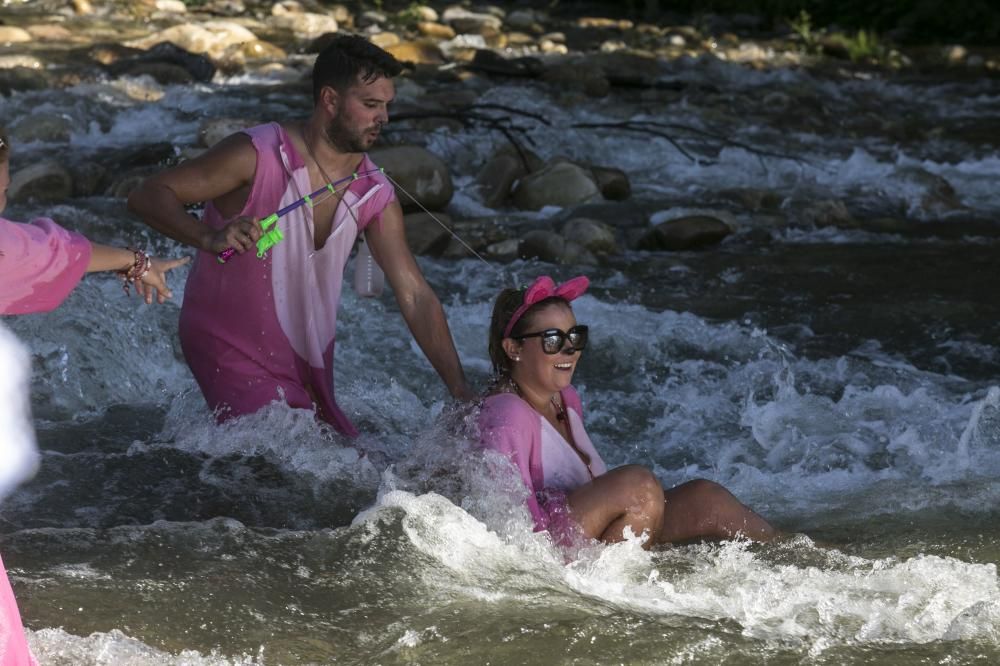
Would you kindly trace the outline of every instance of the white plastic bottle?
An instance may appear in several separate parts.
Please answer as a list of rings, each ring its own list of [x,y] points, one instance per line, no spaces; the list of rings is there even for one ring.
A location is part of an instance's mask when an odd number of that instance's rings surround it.
[[[384,288],[384,274],[374,259],[363,234],[359,239],[359,246],[355,261],[354,286],[356,293],[363,297],[380,297]]]

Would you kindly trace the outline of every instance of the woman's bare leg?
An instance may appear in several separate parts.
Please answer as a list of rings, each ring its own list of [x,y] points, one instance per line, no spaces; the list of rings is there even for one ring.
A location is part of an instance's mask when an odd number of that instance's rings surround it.
[[[572,491],[567,498],[572,517],[580,524],[585,535],[606,542],[618,542],[623,540],[623,530],[628,525],[636,535],[649,531],[650,538],[645,545],[646,549],[659,540],[659,532],[663,524],[664,496],[661,484],[648,469],[634,464],[617,468]]]
[[[697,479],[664,491],[665,505],[662,528],[659,535],[660,543],[682,542],[696,539],[730,539],[739,534],[756,541],[768,541],[779,536],[779,532],[760,516],[744,505],[724,487],[714,482],[702,479]]]

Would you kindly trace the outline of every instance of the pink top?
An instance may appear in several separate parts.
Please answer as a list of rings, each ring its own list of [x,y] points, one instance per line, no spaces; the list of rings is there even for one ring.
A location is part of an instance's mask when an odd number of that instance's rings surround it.
[[[335,213],[330,236],[322,248],[315,250],[312,208],[305,204],[276,222],[285,238],[259,259],[253,251],[234,256],[225,264],[218,263],[214,254],[199,252],[187,282],[180,320],[180,338],[185,357],[211,408],[219,410],[219,418],[255,412],[278,398],[295,407],[317,407],[319,416],[350,436],[358,432],[334,402],[333,363],[336,320],[345,266],[358,234],[375,220],[395,198],[394,188],[380,172],[352,181]],[[313,192],[306,164],[282,126],[272,122],[245,130],[257,152],[256,173],[242,216],[261,219]],[[211,202],[205,207],[204,222],[218,230],[226,221]],[[358,173],[377,169],[366,154],[357,168]]]
[[[0,217],[0,314],[23,314],[49,311],[61,304],[82,279],[90,260],[91,244],[81,235],[64,229],[48,218],[39,218],[28,224],[14,222]]]
[[[500,393],[486,398],[479,416],[482,445],[507,455],[518,469],[529,494],[527,504],[535,524],[535,531],[547,530],[556,520],[553,515],[559,508],[551,506],[547,498],[552,490],[557,497],[590,481],[590,476],[581,458],[555,428],[524,400],[513,393]],[[566,409],[573,438],[579,448],[591,457],[590,468],[595,477],[606,473],[607,468],[585,431],[582,418],[582,406],[576,390],[571,385],[560,393]]]
[[[2,561],[0,561],[0,666],[33,666],[37,664],[29,649],[15,599]]]

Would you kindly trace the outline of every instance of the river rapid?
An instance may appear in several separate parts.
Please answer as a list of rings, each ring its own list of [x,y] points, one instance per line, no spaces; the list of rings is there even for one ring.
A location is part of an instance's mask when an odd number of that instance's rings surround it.
[[[721,216],[737,230],[720,244],[699,252],[622,251],[593,266],[421,257],[419,263],[442,300],[467,374],[478,388],[488,383],[486,333],[493,296],[509,281],[589,274],[592,290],[573,305],[592,335],[576,376],[591,437],[609,465],[648,464],[667,487],[698,477],[719,481],[793,537],[764,547],[736,541],[643,551],[637,539],[609,547],[582,543],[567,553],[533,532],[510,470],[473,450],[475,409],[454,405],[408,334],[391,294],[365,300],[345,287],[338,332],[336,382],[340,404],[363,433],[348,442],[301,411],[279,406],[216,426],[181,357],[176,330],[186,268],[174,277],[174,302],[150,308],[124,297],[116,280],[90,275],[57,312],[3,320],[33,353],[32,403],[41,457],[39,474],[3,502],[0,542],[33,649],[43,664],[437,664],[996,663],[1000,658],[1000,297],[1000,228],[999,79],[863,69],[764,68],[707,58],[661,62],[661,80],[679,85],[567,102],[542,85],[501,79],[477,86],[481,102],[510,105],[548,119],[528,131],[536,153],[614,166],[629,174],[633,193],[604,216],[645,215],[654,223],[693,213]],[[189,149],[205,117],[303,118],[309,103],[286,69],[217,76],[207,84],[169,85],[125,78],[0,97],[3,122],[40,110],[73,119],[69,142],[34,141],[15,146],[13,172],[43,158],[69,159],[161,140]],[[473,176],[505,139],[485,129],[448,127],[388,136],[419,141],[449,162],[456,185],[450,216],[546,225],[571,212],[550,207],[534,213],[486,208]],[[140,240],[163,256],[192,253],[144,228],[115,196],[90,196],[57,203],[14,203],[5,216],[22,221],[42,214],[105,243]],[[696,162],[656,137],[607,129],[561,129],[573,124],[625,120],[705,127],[731,141],[700,144]],[[817,223],[817,201],[849,210],[850,222]],[[768,195],[774,206],[735,205],[733,192]],[[122,92],[127,85],[156,90],[147,100]]]

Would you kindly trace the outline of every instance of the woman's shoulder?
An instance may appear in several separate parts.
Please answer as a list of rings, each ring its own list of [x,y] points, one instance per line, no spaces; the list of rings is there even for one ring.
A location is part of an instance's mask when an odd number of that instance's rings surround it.
[[[503,425],[509,422],[521,421],[526,419],[530,420],[539,417],[531,406],[516,394],[508,392],[502,392],[490,395],[485,398],[480,413],[480,421],[492,425]]]

